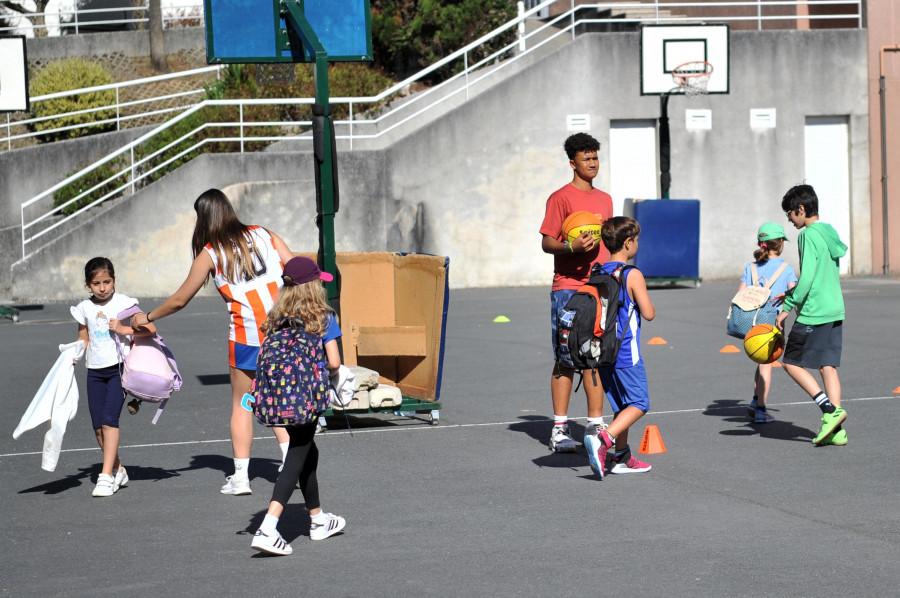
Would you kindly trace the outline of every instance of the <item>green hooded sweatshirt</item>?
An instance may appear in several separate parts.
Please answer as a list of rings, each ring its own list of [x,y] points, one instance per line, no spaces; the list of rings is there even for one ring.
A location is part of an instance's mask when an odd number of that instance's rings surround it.
[[[843,320],[845,312],[839,275],[839,259],[846,254],[847,248],[831,225],[816,220],[799,233],[797,244],[800,258],[800,276],[796,286],[788,291],[782,310],[788,312],[797,307],[798,311],[796,321],[801,324],[816,325]]]

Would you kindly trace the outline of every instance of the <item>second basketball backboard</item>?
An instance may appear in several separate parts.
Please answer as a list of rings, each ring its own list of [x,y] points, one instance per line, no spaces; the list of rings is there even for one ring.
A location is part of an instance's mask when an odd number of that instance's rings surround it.
[[[25,36],[5,36],[0,38],[0,91],[0,112],[6,112],[29,111],[29,106],[27,68]]]
[[[678,66],[692,62],[706,62],[712,65],[713,69],[708,81],[708,94],[729,94],[729,26],[725,24],[720,25],[646,25],[641,28],[641,95],[659,95],[668,93],[679,86],[672,78],[672,71]]]

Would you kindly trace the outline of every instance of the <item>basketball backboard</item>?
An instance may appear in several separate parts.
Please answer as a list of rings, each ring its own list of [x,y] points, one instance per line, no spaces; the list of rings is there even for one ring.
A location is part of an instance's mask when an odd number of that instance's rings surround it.
[[[29,102],[25,36],[5,36],[0,38],[0,66],[0,112],[26,112],[30,109]]]
[[[714,25],[646,25],[641,28],[641,95],[659,95],[668,93],[678,88],[678,84],[673,80],[672,71],[677,67],[689,62],[709,62],[713,69],[708,81],[708,94],[729,94],[729,27],[726,23]]]
[[[369,0],[204,0],[207,46],[207,59],[210,64],[229,63],[277,63],[314,62],[315,58],[308,50],[303,48],[298,36],[289,31],[282,4],[292,3],[300,8],[325,49],[329,62],[372,61],[371,25]]]

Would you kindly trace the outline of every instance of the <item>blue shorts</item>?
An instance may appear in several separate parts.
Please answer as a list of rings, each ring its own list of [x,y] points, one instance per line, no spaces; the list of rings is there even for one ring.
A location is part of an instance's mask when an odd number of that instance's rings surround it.
[[[258,355],[260,351],[260,347],[256,346],[250,346],[237,343],[233,341],[229,341],[229,365],[234,368],[244,370],[256,371]]]
[[[87,380],[86,384],[88,399],[88,405],[94,431],[104,426],[119,428],[119,417],[125,401],[125,397],[122,387],[119,365],[114,365],[103,368],[87,370]]]
[[[608,367],[599,369],[601,381],[607,398],[614,412],[617,413],[628,406],[635,407],[645,412],[649,412],[649,393],[646,372],[643,361],[634,366],[625,368],[618,368]]]
[[[551,292],[551,342],[552,354],[555,360],[558,353],[558,332],[559,312],[563,309],[570,299],[577,291],[573,289],[564,289]]]

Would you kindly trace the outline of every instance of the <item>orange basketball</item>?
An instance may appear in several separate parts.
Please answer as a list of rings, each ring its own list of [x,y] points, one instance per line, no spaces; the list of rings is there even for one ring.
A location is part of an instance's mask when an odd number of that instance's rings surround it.
[[[781,332],[771,324],[764,323],[753,326],[745,336],[744,345],[745,351],[752,361],[761,364],[769,364],[777,360],[781,355],[783,351],[783,336]]]
[[[585,231],[589,231],[594,236],[596,244],[601,242],[601,234],[602,224],[601,220],[596,214],[586,211],[576,211],[569,215],[563,222],[562,231],[566,236],[566,240],[573,241]]]

